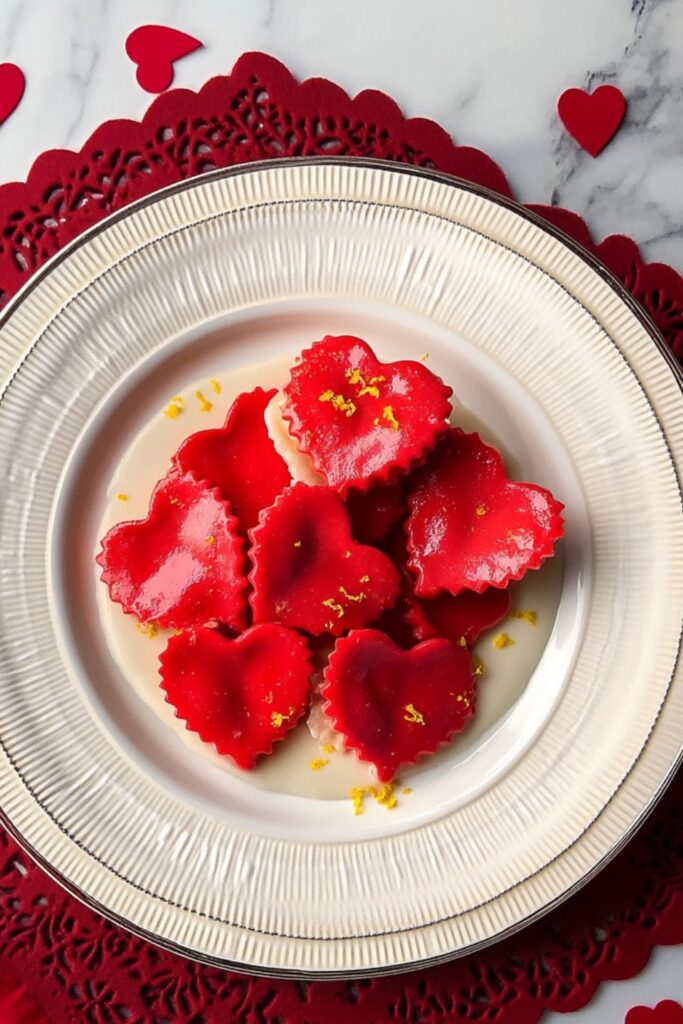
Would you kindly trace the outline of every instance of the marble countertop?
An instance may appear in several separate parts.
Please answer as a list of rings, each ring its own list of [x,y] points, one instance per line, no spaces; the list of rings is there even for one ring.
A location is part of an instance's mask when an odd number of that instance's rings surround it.
[[[259,48],[283,60],[298,78],[323,74],[351,93],[372,86],[393,95],[406,115],[432,117],[452,133],[458,142],[480,147],[499,161],[521,201],[560,204],[585,216],[596,238],[618,231],[635,237],[648,260],[664,260],[683,272],[683,2],[679,0],[309,0],[49,0],[2,0],[0,7],[0,62],[13,61],[24,69],[28,83],[22,105],[1,129],[0,181],[24,180],[35,156],[52,147],[78,148],[101,121],[114,117],[140,118],[153,97],[141,90],[123,47],[128,33],[140,24],[161,22],[190,32],[208,45],[177,63],[174,85],[196,89],[210,76],[228,71],[241,52]],[[555,112],[556,99],[567,86],[593,87],[603,82],[617,83],[628,99],[627,119],[610,146],[594,161],[563,131]],[[589,1008],[569,1018],[579,1024],[620,1024],[629,1005],[670,997],[683,1001],[683,948],[657,951],[644,975],[630,982],[605,986]],[[544,1024],[568,1019],[549,1014]]]
[[[47,5],[39,0],[2,0],[0,7],[0,61],[15,61],[27,71],[27,90],[20,108],[1,129],[0,181],[25,178],[34,157],[47,147],[79,147],[100,122],[111,117],[140,117],[152,98],[136,84],[133,68],[124,51],[125,36],[139,24],[161,22],[186,30],[210,44],[177,63],[175,85],[196,88],[211,76],[228,70],[242,51],[260,48],[282,59],[298,77],[329,76],[352,93],[369,86],[383,89],[395,98],[407,115],[433,117],[461,142],[480,147],[500,162],[521,201],[561,204],[585,216],[597,238],[619,230],[639,241],[648,259],[660,259],[683,270],[683,4],[678,0],[433,0],[153,0],[50,0],[50,29],[45,24]],[[628,98],[627,120],[609,147],[595,161],[565,134],[555,114],[556,99],[567,86],[595,86],[603,81],[617,83]]]

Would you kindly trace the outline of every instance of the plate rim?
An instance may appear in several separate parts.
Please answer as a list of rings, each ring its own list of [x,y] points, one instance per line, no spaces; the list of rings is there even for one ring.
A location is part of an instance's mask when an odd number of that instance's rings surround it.
[[[0,329],[4,326],[42,281],[74,252],[119,221],[170,196],[190,190],[198,185],[279,167],[322,165],[360,167],[423,178],[476,195],[509,210],[559,241],[598,274],[638,320],[657,347],[679,388],[683,391],[683,373],[651,318],[616,277],[591,253],[562,231],[516,201],[500,195],[489,189],[445,173],[374,158],[326,157],[298,157],[254,161],[216,170],[176,182],[140,198],[112,213],[70,241],[31,276],[0,313]],[[0,807],[0,820],[20,846],[53,880],[87,907],[153,944],[198,961],[248,974],[272,977],[326,979],[381,976],[439,963],[475,952],[521,930],[569,898],[599,873],[625,846],[656,806],[683,761],[683,748],[650,800],[621,838],[581,879],[542,907],[493,936],[448,953],[387,966],[337,971],[310,971],[285,968],[263,968],[192,950],[134,924],[103,905],[71,882],[24,839]],[[12,353],[0,394],[4,396],[30,349]],[[657,422],[662,426],[657,412],[653,409]],[[681,653],[679,636],[678,659]]]

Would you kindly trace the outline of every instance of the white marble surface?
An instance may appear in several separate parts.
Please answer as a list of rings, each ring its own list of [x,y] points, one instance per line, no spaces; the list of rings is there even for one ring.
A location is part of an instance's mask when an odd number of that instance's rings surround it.
[[[197,88],[210,76],[227,71],[241,51],[263,49],[285,61],[297,76],[327,75],[352,93],[367,86],[383,89],[397,100],[407,115],[432,117],[448,129],[458,141],[483,148],[501,163],[520,199],[531,202],[557,202],[586,216],[597,238],[618,230],[636,237],[648,258],[665,260],[683,271],[683,0],[195,0],[0,0],[0,61],[14,61],[26,71],[27,91],[19,108],[0,130],[0,181],[24,179],[36,154],[50,147],[78,148],[101,121],[113,117],[140,117],[152,98],[139,88],[123,47],[128,34],[136,25],[159,22],[181,28],[204,40],[206,47],[177,63],[174,85]],[[614,142],[594,161],[563,132],[555,113],[556,98],[567,86],[592,86],[614,81],[628,97],[627,119]],[[570,1018],[578,1024],[619,1023],[629,1005],[673,996],[683,1001],[683,948],[658,951],[646,972],[635,982],[607,985],[588,1009]],[[567,1019],[552,1015],[543,1024]]]

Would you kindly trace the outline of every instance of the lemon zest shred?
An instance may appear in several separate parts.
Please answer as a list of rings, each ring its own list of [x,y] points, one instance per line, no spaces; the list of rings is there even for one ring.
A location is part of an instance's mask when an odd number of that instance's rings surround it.
[[[302,546],[302,541],[300,540],[298,540],[293,543],[294,548],[301,548]]]
[[[517,610],[510,612],[510,617],[513,618],[523,620],[534,626],[537,624],[537,613],[531,609],[524,609],[520,610]]]
[[[411,702],[403,707],[406,712],[403,716],[404,720],[412,724],[425,725],[425,720],[423,716],[415,707]]]
[[[215,538],[213,535],[209,535],[206,540],[207,545],[211,546],[215,544]]]
[[[343,606],[337,602],[335,602],[334,598],[329,598],[322,601],[322,605],[332,611],[334,611],[338,618],[342,618],[345,613]]]
[[[117,501],[124,502],[129,500],[129,495],[125,493],[117,493],[116,498]]]
[[[330,743],[324,743],[321,748],[324,753],[331,754],[336,752],[336,748]]]
[[[501,632],[494,637],[492,641],[492,645],[499,650],[515,645],[515,641],[505,632]]]
[[[169,403],[163,411],[165,416],[169,418],[174,420],[181,414],[182,410],[182,406],[178,404],[177,404],[175,400]]]
[[[405,795],[410,795],[413,791],[414,790],[410,787],[406,787],[402,789],[402,794]]]
[[[195,397],[199,404],[199,412],[210,412],[213,408],[213,403],[206,399],[201,390],[197,390],[195,393]]]
[[[358,595],[351,594],[347,591],[345,587],[341,586],[339,588],[339,593],[347,600],[355,603],[359,603],[366,600],[367,596],[362,590]]]
[[[157,623],[152,621],[146,623],[136,622],[136,628],[140,633],[150,639],[156,636],[159,630]]]
[[[481,517],[487,514],[488,510],[484,504],[481,503],[476,506],[475,510],[475,514],[480,517]]]
[[[220,394],[222,389],[219,382],[216,378],[212,378],[208,381],[213,391],[216,395]]]
[[[280,728],[284,723],[290,719],[293,711],[290,707],[288,715],[280,712],[273,712],[271,715],[271,723],[272,727],[276,728]]]
[[[363,803],[366,793],[367,787],[352,787],[349,791],[349,796],[353,802],[354,815],[359,817],[363,812]]]
[[[310,769],[315,772],[319,771],[329,764],[329,759],[323,758],[317,758],[311,760],[309,764]]]

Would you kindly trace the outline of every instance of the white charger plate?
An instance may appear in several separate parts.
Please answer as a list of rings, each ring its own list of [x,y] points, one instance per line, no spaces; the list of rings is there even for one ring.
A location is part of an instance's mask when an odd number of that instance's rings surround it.
[[[679,480],[683,427],[679,379],[654,330],[626,293],[581,251],[516,205],[449,177],[378,162],[315,159],[238,167],[182,183],[128,208],[76,241],[37,274],[0,319],[0,361],[6,384],[0,400],[0,472],[7,485],[0,522],[0,802],[7,825],[40,863],[79,898],[149,939],[197,959],[254,972],[318,977],[386,973],[463,954],[517,929],[567,896],[617,851],[659,797],[682,755],[683,697],[678,661],[683,604],[683,534]],[[528,477],[549,485],[568,506],[564,580],[557,618],[545,653],[518,702],[488,733],[421,776],[414,797],[389,814],[378,808],[355,820],[346,801],[320,801],[263,791],[214,769],[185,749],[135,696],[108,654],[95,608],[92,560],[107,478],[133,433],[178,387],[207,373],[297,352],[314,338],[334,332],[365,335],[383,359],[431,354],[430,364],[504,441]]]

